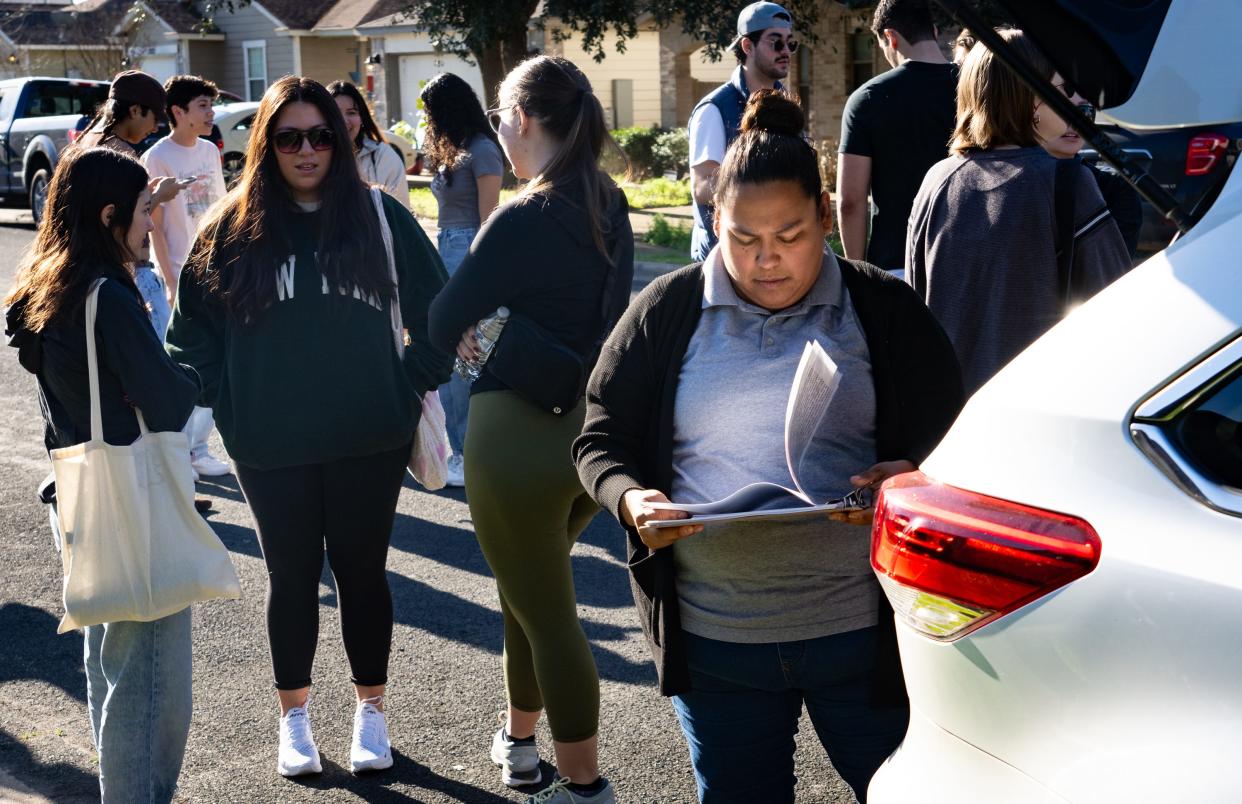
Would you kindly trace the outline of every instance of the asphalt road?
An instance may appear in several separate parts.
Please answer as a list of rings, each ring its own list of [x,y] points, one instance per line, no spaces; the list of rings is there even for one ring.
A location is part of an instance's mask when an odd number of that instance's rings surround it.
[[[321,634],[310,713],[324,761],[324,774],[302,781],[284,780],[275,773],[277,719],[263,619],[265,573],[249,515],[232,476],[199,484],[199,492],[214,497],[213,528],[230,550],[244,589],[241,601],[207,603],[194,608],[194,717],[177,800],[189,802],[408,801],[497,803],[524,800],[526,795],[505,789],[486,753],[504,703],[501,673],[501,622],[494,584],[474,538],[463,492],[426,493],[409,480],[400,500],[388,566],[396,619],[387,704],[396,763],[389,771],[357,779],[346,770],[353,707],[331,576],[325,571],[321,588]],[[81,635],[54,633],[60,614],[60,564],[49,535],[47,514],[33,492],[48,469],[34,380],[19,367],[14,351],[0,348],[0,802],[87,802],[99,799],[86,705]],[[573,553],[581,618],[593,645],[602,682],[601,765],[625,802],[693,802],[696,794],[686,749],[670,705],[654,688],[655,676],[633,611],[623,561],[623,533],[608,516],[598,516]],[[798,758],[799,802],[849,802],[854,798],[832,770],[804,716]],[[9,288],[20,253],[33,238],[33,228],[17,213],[3,209],[0,213],[0,288]],[[538,739],[548,757],[550,735],[541,723]]]

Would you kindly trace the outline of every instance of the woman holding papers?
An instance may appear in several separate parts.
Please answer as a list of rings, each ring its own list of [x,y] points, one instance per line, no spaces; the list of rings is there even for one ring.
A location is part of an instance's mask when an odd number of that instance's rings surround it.
[[[803,703],[833,764],[863,801],[871,774],[904,737],[908,714],[890,612],[869,565],[869,510],[776,520],[655,529],[650,523],[686,515],[654,506],[662,502],[701,503],[717,500],[756,480],[791,484],[785,448],[786,408],[792,382],[808,342],[819,344],[836,367],[838,389],[818,420],[808,454],[796,468],[799,484],[811,499],[834,499],[915,467],[946,432],[963,402],[960,373],[951,345],[922,302],[905,283],[870,265],[838,258],[823,246],[833,220],[814,149],[801,137],[805,118],[797,104],[773,90],[753,94],[716,181],[718,246],[703,261],[654,281],[628,309],[607,342],[589,385],[586,423],[573,449],[581,479],[596,501],[619,519],[629,534],[629,560],[636,602],[659,671],[661,692],[671,697],[687,739],[702,801],[794,801],[794,737]]]

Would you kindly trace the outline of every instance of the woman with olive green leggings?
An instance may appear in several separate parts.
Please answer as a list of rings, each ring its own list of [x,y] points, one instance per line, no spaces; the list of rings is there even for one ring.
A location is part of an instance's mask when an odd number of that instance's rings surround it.
[[[509,703],[526,714],[546,709],[554,740],[562,743],[577,742],[595,736],[598,727],[599,687],[594,660],[578,618],[570,555],[574,542],[599,509],[582,487],[570,454],[570,445],[581,430],[585,409],[582,401],[573,412],[559,418],[544,412],[511,391],[499,390],[474,394],[470,403],[465,454],[465,480],[477,539],[497,581],[504,622],[504,675]]]

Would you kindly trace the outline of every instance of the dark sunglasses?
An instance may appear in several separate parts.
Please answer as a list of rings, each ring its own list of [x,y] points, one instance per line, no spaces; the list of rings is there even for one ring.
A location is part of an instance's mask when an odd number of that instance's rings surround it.
[[[304,130],[292,129],[284,129],[276,132],[273,137],[275,148],[280,152],[288,154],[296,153],[301,150],[303,140],[307,141],[314,151],[325,151],[333,148],[335,141],[334,133],[330,128],[322,126]]]
[[[799,43],[796,39],[790,38],[769,37],[766,41],[769,43],[774,52],[779,53],[783,52],[787,50],[791,54],[795,53],[799,47]],[[757,43],[764,40],[760,39],[751,39]]]

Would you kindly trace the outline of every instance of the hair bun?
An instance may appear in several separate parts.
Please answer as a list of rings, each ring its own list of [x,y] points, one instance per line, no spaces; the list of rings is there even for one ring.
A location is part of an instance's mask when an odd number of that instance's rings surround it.
[[[775,89],[763,89],[753,93],[746,105],[739,128],[739,132],[759,131],[800,137],[805,129],[806,117],[799,104],[783,92]]]

